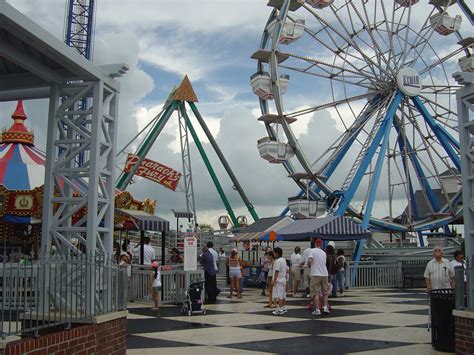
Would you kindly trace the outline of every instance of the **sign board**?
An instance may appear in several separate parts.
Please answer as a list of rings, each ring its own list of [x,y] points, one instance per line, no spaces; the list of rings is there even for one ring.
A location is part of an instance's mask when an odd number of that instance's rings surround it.
[[[140,166],[136,171],[135,175],[145,178],[158,183],[174,191],[175,191],[180,179],[182,175],[181,173],[175,170],[157,162],[144,158]],[[130,172],[139,159],[137,155],[128,154],[124,169],[126,173]]]
[[[411,96],[415,96],[419,94],[422,88],[422,83],[421,78],[418,72],[412,68],[402,68],[397,75],[397,83],[400,90],[406,95]]]
[[[193,237],[187,237],[185,238],[184,239],[184,271],[196,271],[197,269],[197,238]]]

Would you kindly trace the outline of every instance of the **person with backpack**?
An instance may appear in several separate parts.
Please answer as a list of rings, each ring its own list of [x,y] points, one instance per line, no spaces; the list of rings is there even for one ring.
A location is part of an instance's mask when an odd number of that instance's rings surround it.
[[[339,292],[339,296],[343,296],[345,279],[345,270],[347,267],[346,259],[345,258],[343,249],[338,249],[337,252],[337,256],[335,260],[336,270],[337,271],[336,275],[336,279]]]

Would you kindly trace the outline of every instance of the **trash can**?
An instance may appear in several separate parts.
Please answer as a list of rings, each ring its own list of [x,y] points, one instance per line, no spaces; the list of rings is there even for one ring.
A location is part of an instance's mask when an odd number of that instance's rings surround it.
[[[452,313],[455,308],[455,293],[454,289],[437,289],[429,292],[430,298],[431,331],[432,345],[435,350],[446,352],[455,352],[455,328],[454,317]]]

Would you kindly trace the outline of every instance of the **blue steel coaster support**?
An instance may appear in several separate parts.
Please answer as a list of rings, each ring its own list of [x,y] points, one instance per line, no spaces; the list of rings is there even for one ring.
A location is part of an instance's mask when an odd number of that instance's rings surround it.
[[[348,189],[345,193],[345,197],[337,211],[336,215],[343,215],[348,206],[370,163],[383,137],[382,145],[379,152],[374,173],[370,185],[369,194],[363,220],[361,226],[364,228],[368,228],[379,181],[388,144],[391,128],[395,114],[404,96],[398,89],[389,106],[385,117],[365,156]],[[358,242],[354,254],[353,260],[359,263],[366,240],[364,239]],[[355,282],[355,273],[353,273],[351,282]]]
[[[461,173],[461,167],[459,155],[453,148],[453,144],[459,150],[459,143],[447,132],[439,125],[435,121],[430,114],[418,96],[411,97],[411,99],[417,108],[424,118],[426,122],[436,136],[457,169]]]
[[[66,26],[65,43],[69,46],[75,48],[78,52],[80,54],[89,60],[91,60],[92,50],[92,40],[94,24],[95,0],[69,0],[68,4],[67,21]]]

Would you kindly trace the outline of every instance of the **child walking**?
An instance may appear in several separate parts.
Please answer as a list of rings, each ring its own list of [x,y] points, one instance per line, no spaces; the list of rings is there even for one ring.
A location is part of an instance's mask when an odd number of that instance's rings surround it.
[[[159,310],[159,306],[160,294],[162,286],[161,281],[161,274],[159,268],[159,264],[157,261],[153,261],[151,265],[153,270],[152,272],[151,279],[152,299],[153,297],[154,307],[151,309],[155,311]]]

